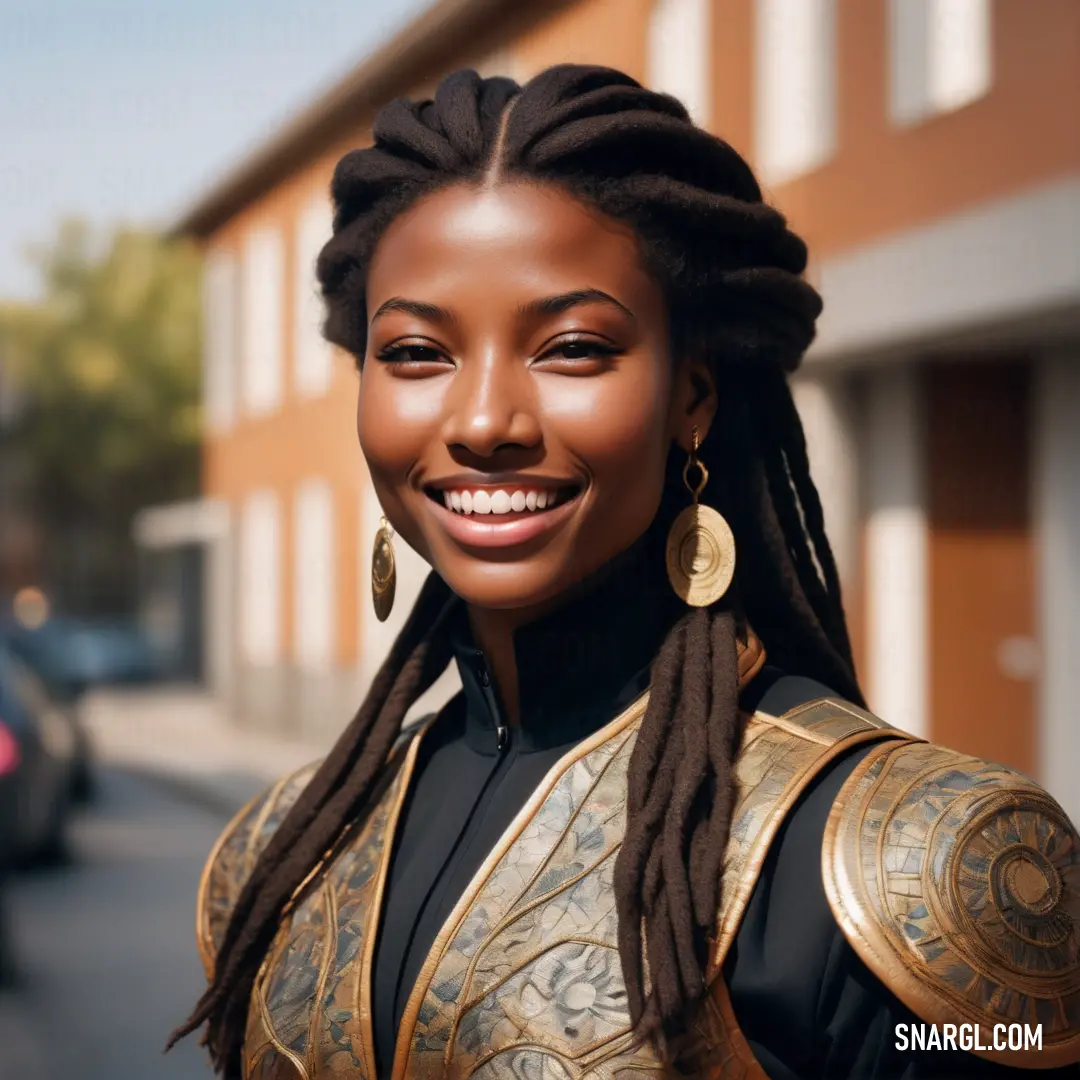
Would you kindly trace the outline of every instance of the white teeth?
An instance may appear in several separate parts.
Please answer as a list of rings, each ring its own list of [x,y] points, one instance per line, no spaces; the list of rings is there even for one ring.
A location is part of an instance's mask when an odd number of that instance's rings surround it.
[[[482,489],[471,492],[466,490],[458,491],[443,490],[442,494],[444,503],[448,510],[463,514],[494,514],[499,515],[515,512],[543,510],[555,506],[558,501],[557,492],[549,490],[516,490],[512,492],[501,489],[494,491]]]

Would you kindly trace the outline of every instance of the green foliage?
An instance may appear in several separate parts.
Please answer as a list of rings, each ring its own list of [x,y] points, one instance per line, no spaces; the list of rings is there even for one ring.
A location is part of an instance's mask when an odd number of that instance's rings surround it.
[[[74,530],[90,548],[107,550],[117,544],[126,548],[132,516],[142,506],[192,496],[198,489],[200,422],[199,258],[191,245],[169,241],[148,230],[122,228],[102,239],[81,222],[67,221],[60,228],[53,242],[35,253],[44,284],[42,302],[0,313],[6,354],[26,404],[13,441],[27,464],[34,506],[44,528],[56,541],[64,530]]]

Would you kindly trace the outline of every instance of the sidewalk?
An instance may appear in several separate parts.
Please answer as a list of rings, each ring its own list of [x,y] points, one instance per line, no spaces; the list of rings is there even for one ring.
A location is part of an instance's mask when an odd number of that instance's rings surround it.
[[[230,816],[277,779],[324,755],[330,747],[286,739],[237,727],[219,703],[198,687],[170,686],[145,689],[97,690],[87,696],[82,707],[83,720],[91,742],[94,765],[119,767],[145,774],[189,800]]]

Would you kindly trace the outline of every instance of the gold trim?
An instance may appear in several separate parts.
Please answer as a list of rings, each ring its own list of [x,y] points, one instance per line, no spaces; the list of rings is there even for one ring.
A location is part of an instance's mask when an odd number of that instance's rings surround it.
[[[741,693],[766,664],[767,656],[763,644],[751,627],[746,626],[747,642],[737,641],[738,686]]]
[[[508,850],[520,836],[566,771],[585,756],[612,739],[644,715],[649,695],[647,689],[619,715],[588,738],[570,750],[552,767],[502,835],[472,879],[440,931],[426,958],[411,992],[402,1018],[394,1053],[391,1080],[405,1080],[410,1039],[417,1022],[420,1008],[447,947],[483,886]]]
[[[231,818],[217,838],[202,869],[196,896],[196,911],[195,930],[197,947],[208,982],[213,980],[216,963],[216,955],[211,953],[206,896],[211,876],[218,856],[227,841],[246,816],[255,806],[259,800],[267,797],[265,792],[252,798]]]
[[[261,831],[265,828],[266,822],[276,807],[277,802],[289,782],[297,773],[292,773],[276,782],[269,790],[263,805],[253,822],[244,853],[244,872],[245,880],[250,874],[256,861],[254,853]]]
[[[756,1058],[750,1045],[738,1023],[730,997],[729,990],[724,980],[720,979],[712,986],[706,1007],[713,1009],[715,1018],[720,1028],[721,1043],[715,1049],[727,1051],[727,1059],[718,1063],[715,1076],[730,1080],[769,1080],[768,1075]]]
[[[323,954],[320,971],[308,1024],[307,1049],[307,1064],[313,1077],[318,1067],[317,1054],[320,1049],[318,1033],[323,1017],[323,1001],[326,989],[326,984],[336,956],[337,934],[337,919],[338,915],[336,894],[329,881],[324,879],[322,887],[325,911],[326,929]]]
[[[402,764],[393,782],[397,787],[393,805],[387,817],[377,879],[369,907],[359,977],[359,1020],[364,1044],[363,1049],[369,1080],[376,1080],[378,1073],[374,1047],[373,1012],[371,1001],[373,972],[372,967],[377,933],[380,922],[385,885],[393,851],[396,831],[402,807],[407,795],[421,740],[432,725],[424,725],[412,738]]]
[[[305,1064],[298,1056],[283,1043],[273,1024],[264,994],[260,992],[258,996],[260,1019],[262,1023],[271,1048],[290,1061],[297,1069],[301,1080],[309,1080],[309,1075]]]
[[[834,740],[828,736],[808,729],[787,719],[785,715],[777,716],[758,710],[753,713],[753,718],[794,736],[803,741],[812,742],[826,747],[834,745]]]

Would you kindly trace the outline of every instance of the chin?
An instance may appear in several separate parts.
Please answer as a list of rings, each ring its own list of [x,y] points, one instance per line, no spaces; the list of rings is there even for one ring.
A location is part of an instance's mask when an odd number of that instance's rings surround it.
[[[572,587],[583,576],[567,567],[566,573],[544,573],[534,566],[492,563],[465,571],[441,573],[451,589],[469,605],[490,610],[505,610],[526,609],[547,604]]]

